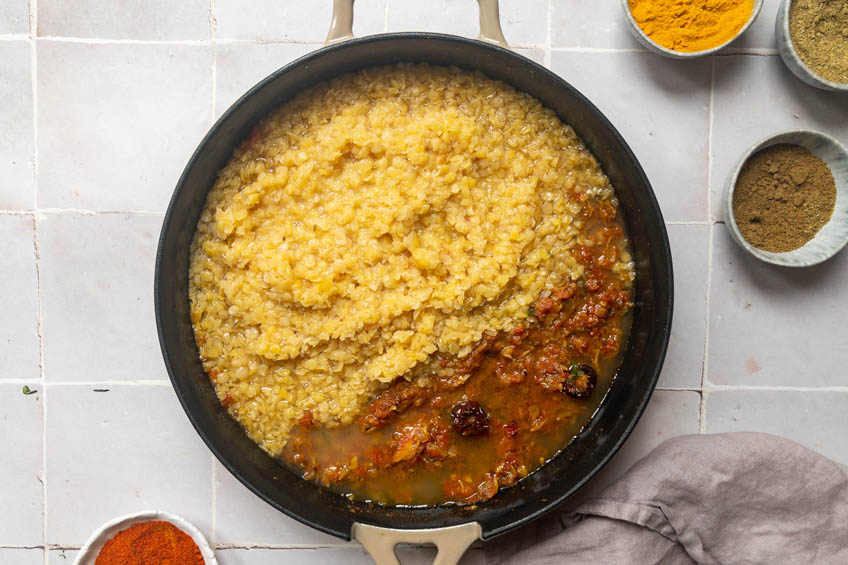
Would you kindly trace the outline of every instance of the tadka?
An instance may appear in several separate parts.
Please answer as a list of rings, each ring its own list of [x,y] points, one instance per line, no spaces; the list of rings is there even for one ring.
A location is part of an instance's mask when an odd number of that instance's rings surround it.
[[[585,272],[583,279],[542,293],[530,308],[530,316],[512,331],[486,334],[467,357],[437,357],[435,375],[423,383],[397,379],[372,401],[356,424],[330,429],[317,426],[307,412],[283,452],[282,459],[299,470],[302,476],[350,497],[388,505],[472,504],[492,498],[500,489],[513,485],[562,450],[590,419],[614,377],[630,329],[631,287],[613,270],[620,249],[626,249],[626,238],[616,208],[606,203],[592,203],[584,214],[588,236],[578,255]]]

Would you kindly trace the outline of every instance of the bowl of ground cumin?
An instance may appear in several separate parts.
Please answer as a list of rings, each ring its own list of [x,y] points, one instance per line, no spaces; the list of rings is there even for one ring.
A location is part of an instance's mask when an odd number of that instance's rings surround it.
[[[758,259],[781,266],[798,267],[815,265],[832,257],[848,243],[848,150],[834,138],[822,133],[805,130],[794,130],[775,135],[758,142],[746,152],[728,177],[723,198],[725,224],[736,243]]]
[[[763,5],[763,0],[621,0],[634,37],[652,52],[671,58],[684,59],[699,57],[717,52],[743,34],[756,19]]]
[[[779,54],[790,71],[807,84],[825,90],[848,92],[848,0],[783,0],[778,10],[775,32]]]

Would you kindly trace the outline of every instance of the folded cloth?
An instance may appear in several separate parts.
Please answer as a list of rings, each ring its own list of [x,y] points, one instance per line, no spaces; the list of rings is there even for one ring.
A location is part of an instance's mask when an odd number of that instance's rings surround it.
[[[711,563],[732,564],[765,563],[769,564],[848,563],[848,468],[784,438],[758,433],[731,433],[727,434],[682,436],[664,442],[598,495],[582,503],[572,511],[543,519],[485,545],[487,564],[514,564],[651,563],[674,564]]]

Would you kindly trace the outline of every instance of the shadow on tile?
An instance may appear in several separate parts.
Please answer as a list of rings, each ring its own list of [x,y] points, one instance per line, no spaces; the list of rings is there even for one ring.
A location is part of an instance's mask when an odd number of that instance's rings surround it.
[[[652,54],[647,54],[646,56],[634,58],[633,62],[639,69],[639,74],[647,80],[651,81],[654,87],[670,93],[690,93],[694,95],[698,93],[708,94],[711,87],[711,72],[707,73],[696,72],[696,69],[712,63],[708,58],[697,61],[676,61]]]
[[[736,264],[738,274],[747,278],[751,285],[766,294],[783,294],[787,299],[791,299],[794,293],[801,292],[805,294],[814,293],[827,289],[832,283],[832,278],[842,276],[848,268],[848,252],[844,249],[828,260],[815,266],[798,268],[778,266],[763,262],[750,255],[735,244],[728,246],[731,250],[728,259],[730,264]],[[726,230],[726,225],[716,226],[720,230]],[[724,232],[723,236],[730,237]]]
[[[806,123],[829,123],[838,108],[848,108],[847,100],[838,92],[827,92],[808,85],[797,79],[785,66],[777,56],[726,55],[718,58],[715,77],[715,92],[733,89],[741,84],[746,89],[753,88],[754,82],[746,79],[755,72],[754,67],[764,60],[780,69],[774,74],[777,84],[768,86],[771,97],[777,93],[777,98],[787,110],[808,112]]]

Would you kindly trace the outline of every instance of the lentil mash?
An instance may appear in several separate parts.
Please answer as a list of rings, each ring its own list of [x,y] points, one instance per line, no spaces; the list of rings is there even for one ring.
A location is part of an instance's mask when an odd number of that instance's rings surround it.
[[[574,131],[533,98],[478,73],[426,65],[401,64],[356,72],[308,89],[261,121],[220,173],[199,220],[189,259],[191,314],[201,359],[222,404],[261,448],[297,467],[307,477],[347,494],[390,504],[468,503],[487,498],[526,475],[565,446],[591,416],[614,375],[629,326],[630,296],[634,270],[612,185]]]

